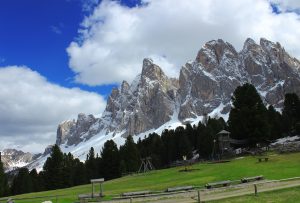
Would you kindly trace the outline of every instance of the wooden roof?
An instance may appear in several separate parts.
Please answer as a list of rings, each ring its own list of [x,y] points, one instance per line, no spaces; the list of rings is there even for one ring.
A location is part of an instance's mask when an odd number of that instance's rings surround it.
[[[104,178],[100,178],[102,179],[91,179],[91,183],[103,183],[104,182]]]
[[[229,134],[231,133],[225,130],[223,130],[218,133],[216,134]]]

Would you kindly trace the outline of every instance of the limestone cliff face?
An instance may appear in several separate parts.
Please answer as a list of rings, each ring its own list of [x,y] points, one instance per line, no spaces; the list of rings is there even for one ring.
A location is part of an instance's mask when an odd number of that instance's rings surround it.
[[[243,49],[240,54],[240,59],[249,79],[249,82],[253,84],[259,91],[261,95],[265,100],[266,103],[271,104],[277,107],[281,107],[284,98],[284,94],[288,92],[295,92],[299,95],[300,86],[299,70],[300,66],[300,62],[296,59],[291,57],[278,42],[274,43],[262,38],[259,45],[252,40],[248,43],[246,42]]]
[[[144,59],[143,64],[142,73],[135,78],[135,79],[130,86],[125,80],[119,89],[113,89],[108,101],[102,120],[109,126],[108,130],[113,131],[120,132],[124,131],[124,135],[135,135],[150,129],[159,127],[163,123],[167,122],[173,114],[175,102],[176,102],[176,94],[178,86],[178,81],[175,79],[171,79],[166,76],[160,67],[154,64],[151,59]]]
[[[59,124],[58,128],[57,129],[57,133],[56,144],[59,145],[63,144],[67,140],[69,135],[73,133],[73,130],[76,124],[75,120],[71,120],[73,121],[65,121]]]
[[[180,86],[179,93],[181,96],[181,105],[179,114],[179,118],[182,120],[187,118],[194,117],[209,113],[221,105],[223,105],[226,110],[227,111],[230,100],[230,96],[234,90],[240,83],[243,78],[244,71],[240,67],[238,54],[232,45],[222,40],[214,40],[205,44],[199,51],[195,61],[188,63],[181,68],[179,79]]]
[[[243,49],[239,52],[229,43],[220,39],[207,42],[199,51],[194,60],[185,64],[181,69],[178,79],[167,77],[159,66],[153,63],[152,59],[144,59],[141,74],[137,75],[134,81],[130,84],[124,80],[119,88],[113,89],[108,99],[105,110],[100,118],[96,118],[91,115],[87,116],[83,114],[79,115],[77,121],[67,121],[60,124],[57,133],[57,144],[76,145],[96,135],[105,136],[110,133],[121,134],[125,137],[129,135],[135,135],[159,127],[172,119],[183,121],[196,118],[205,114],[215,114],[226,117],[231,107],[231,96],[237,86],[247,82],[255,86],[266,104],[271,104],[280,109],[286,92],[295,92],[300,96],[300,63],[297,59],[290,56],[279,43],[274,43],[262,38],[258,44],[253,39],[247,39],[244,44]]]
[[[256,44],[253,39],[247,39],[241,52],[237,52],[232,45],[219,39],[208,42],[199,51],[195,61],[187,64],[182,67],[179,78],[179,95],[181,95],[181,106],[179,114],[179,118],[183,120],[190,117],[194,117],[211,112],[217,108],[221,108],[218,112],[227,113],[230,109],[230,101],[231,95],[237,86],[247,82],[253,84],[259,92],[265,103],[274,105],[276,107],[282,107],[282,103],[284,98],[284,94],[288,92],[295,92],[300,96],[300,79],[299,74],[300,64],[298,60],[290,56],[279,43],[274,43],[265,39],[260,39],[260,44]]]
[[[88,139],[98,132],[98,129],[92,129],[92,126],[96,123],[97,119],[92,115],[86,115],[82,113],[81,112],[78,116],[77,121],[74,120],[70,121],[65,121],[58,125],[56,143],[58,145],[66,144],[67,146],[76,145],[81,142],[87,139]]]

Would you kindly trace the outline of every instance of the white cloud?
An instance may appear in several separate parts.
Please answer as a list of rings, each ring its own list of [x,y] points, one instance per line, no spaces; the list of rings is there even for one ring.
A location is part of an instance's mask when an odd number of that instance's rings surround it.
[[[0,149],[15,147],[26,151],[41,152],[48,145],[55,142],[57,125],[64,120],[76,118],[78,113],[82,112],[88,114],[100,114],[104,109],[105,105],[105,101],[99,94],[83,91],[77,88],[65,88],[51,83],[38,73],[26,67],[8,66],[10,67],[0,67],[0,110],[1,114],[0,119]]]
[[[279,6],[279,9],[284,12],[287,11],[294,11],[299,12],[300,10],[300,1],[298,0],[271,0],[271,2]]]
[[[85,18],[80,29],[80,42],[74,40],[67,49],[70,58],[69,65],[76,74],[77,82],[93,85],[119,83],[124,79],[131,80],[140,72],[143,58],[155,55],[155,62],[163,62],[168,66],[162,67],[170,76],[178,76],[180,67],[190,59],[194,59],[198,51],[204,43],[210,40],[221,38],[233,44],[239,51],[242,47],[243,43],[248,36],[258,41],[261,36],[274,41],[278,41],[293,55],[300,58],[300,25],[299,16],[294,13],[282,13],[278,15],[274,14],[268,0],[244,0],[240,1],[234,0],[223,1],[215,0],[195,0],[183,1],[165,0],[145,0],[143,6],[132,8],[122,6],[116,1],[103,0],[95,9],[93,13]]]
[[[95,6],[99,3],[99,0],[81,0],[82,6],[83,11],[88,12],[92,11]]]

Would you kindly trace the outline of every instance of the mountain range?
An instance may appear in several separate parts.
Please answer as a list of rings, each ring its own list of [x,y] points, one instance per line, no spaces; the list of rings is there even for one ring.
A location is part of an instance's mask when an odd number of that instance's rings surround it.
[[[181,68],[178,78],[170,78],[163,72],[162,68],[155,64],[152,60],[147,58],[143,60],[142,70],[131,83],[123,81],[119,88],[114,88],[108,98],[106,108],[99,119],[92,115],[79,114],[77,119],[64,121],[58,125],[56,142],[61,148],[63,152],[71,152],[74,156],[84,160],[88,151],[93,146],[98,154],[106,140],[112,139],[119,145],[123,144],[127,135],[134,135],[134,139],[142,138],[152,132],[160,133],[165,129],[173,129],[188,122],[195,125],[206,115],[213,117],[222,117],[227,121],[231,105],[231,97],[236,87],[245,83],[250,83],[254,85],[266,105],[273,105],[279,112],[283,105],[284,95],[292,91],[300,96],[300,61],[289,55],[279,43],[275,43],[263,38],[257,43],[252,39],[248,38],[244,43],[242,50],[238,52],[231,44],[220,39],[210,41],[204,44],[197,54],[195,60],[189,61]],[[44,154],[29,164],[29,168],[36,168],[40,170],[49,153]]]

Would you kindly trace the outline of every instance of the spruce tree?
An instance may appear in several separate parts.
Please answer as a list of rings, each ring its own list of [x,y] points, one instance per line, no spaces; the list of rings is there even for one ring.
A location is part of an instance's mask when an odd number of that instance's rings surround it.
[[[74,169],[73,174],[74,172],[73,179],[73,184],[74,186],[78,185],[87,184],[89,182],[87,178],[87,175],[85,165],[84,163],[80,162],[80,160],[76,158],[74,161]]]
[[[105,142],[101,153],[101,164],[100,162],[101,171],[105,179],[109,180],[110,179],[117,178],[121,176],[120,165],[120,158],[119,151],[117,146],[114,142],[113,140],[109,140]]]
[[[36,170],[37,169],[32,169],[34,170],[31,170],[29,174],[32,184],[32,192],[36,192],[41,191],[40,188],[41,186],[39,184],[39,179],[38,174]]]
[[[74,166],[74,159],[73,155],[69,152],[68,154],[63,154],[63,165],[62,169],[63,177],[63,187],[69,187],[73,186]]]
[[[44,191],[46,190],[46,186],[45,181],[46,183],[45,178],[45,173],[46,172],[42,171],[38,173],[38,185],[39,187],[38,191]]]
[[[29,174],[29,172],[27,168],[21,168],[18,170],[18,174],[14,177],[11,189],[12,194],[14,194],[14,195],[26,193],[33,192],[34,190],[31,178]]]
[[[138,149],[132,137],[132,136],[129,135],[126,139],[125,143],[124,145],[120,147],[120,152],[121,158],[124,163],[122,162],[122,169],[123,171],[125,166],[126,173],[131,172],[135,172],[139,169],[140,161],[140,157]],[[124,166],[123,164],[124,164],[126,165]]]
[[[271,104],[268,108],[267,115],[268,113],[268,121],[270,129],[269,140],[273,140],[277,139],[281,137],[283,132],[282,117],[280,113],[276,111],[272,105]]]
[[[177,145],[177,152],[176,159],[178,160],[182,160],[183,158],[183,156],[187,156],[189,159],[191,156],[192,148],[191,144],[189,140],[189,138],[185,131],[185,130],[182,126],[175,128],[175,134]]]
[[[289,93],[285,95],[284,106],[282,114],[283,117],[284,129],[287,133],[288,132],[294,133],[300,120],[300,101],[298,96],[294,93]]]
[[[152,159],[152,164],[153,164],[155,168],[160,168],[162,165],[162,154],[164,151],[164,145],[162,141],[161,136],[160,136],[156,133],[152,133],[149,137],[150,140],[149,145],[149,150],[150,156]]]
[[[7,196],[8,194],[8,190],[9,190],[8,188],[7,177],[4,171],[3,163],[1,162],[1,158],[0,160],[0,197]]]
[[[50,190],[51,189],[56,189],[63,188],[64,186],[64,175],[63,171],[64,163],[64,159],[63,154],[60,149],[58,145],[54,145],[51,152],[50,157],[48,157],[43,167],[44,173],[44,179],[46,188]]]
[[[85,162],[86,169],[87,175],[89,180],[92,179],[98,178],[99,176],[99,171],[97,161],[95,157],[95,152],[93,147],[91,147],[87,156],[87,158]]]
[[[186,124],[185,130],[185,134],[186,134],[188,138],[193,150],[196,149],[197,137],[196,129],[195,125],[193,128],[189,122],[188,124]],[[194,128],[195,126],[195,130]]]
[[[198,133],[197,142],[197,146],[200,157],[207,159],[208,158],[211,156],[213,145],[214,133],[212,128],[210,124],[209,126],[208,123],[209,119],[207,119],[206,124],[206,126],[200,122],[199,123],[197,129],[197,135]]]
[[[165,129],[162,134],[161,139],[163,143],[164,149],[163,147],[163,152],[164,152],[162,156],[163,162],[165,165],[169,165],[170,164],[174,161],[176,160],[176,146],[175,133],[173,129],[171,130]]]
[[[254,86],[248,83],[241,86],[237,87],[233,94],[232,98],[232,102],[233,106],[230,112],[228,123],[230,132],[232,137],[236,139],[249,139],[249,146],[255,146],[257,142],[259,142],[265,138],[269,137],[269,125],[268,127],[266,108],[263,103],[261,99]]]

